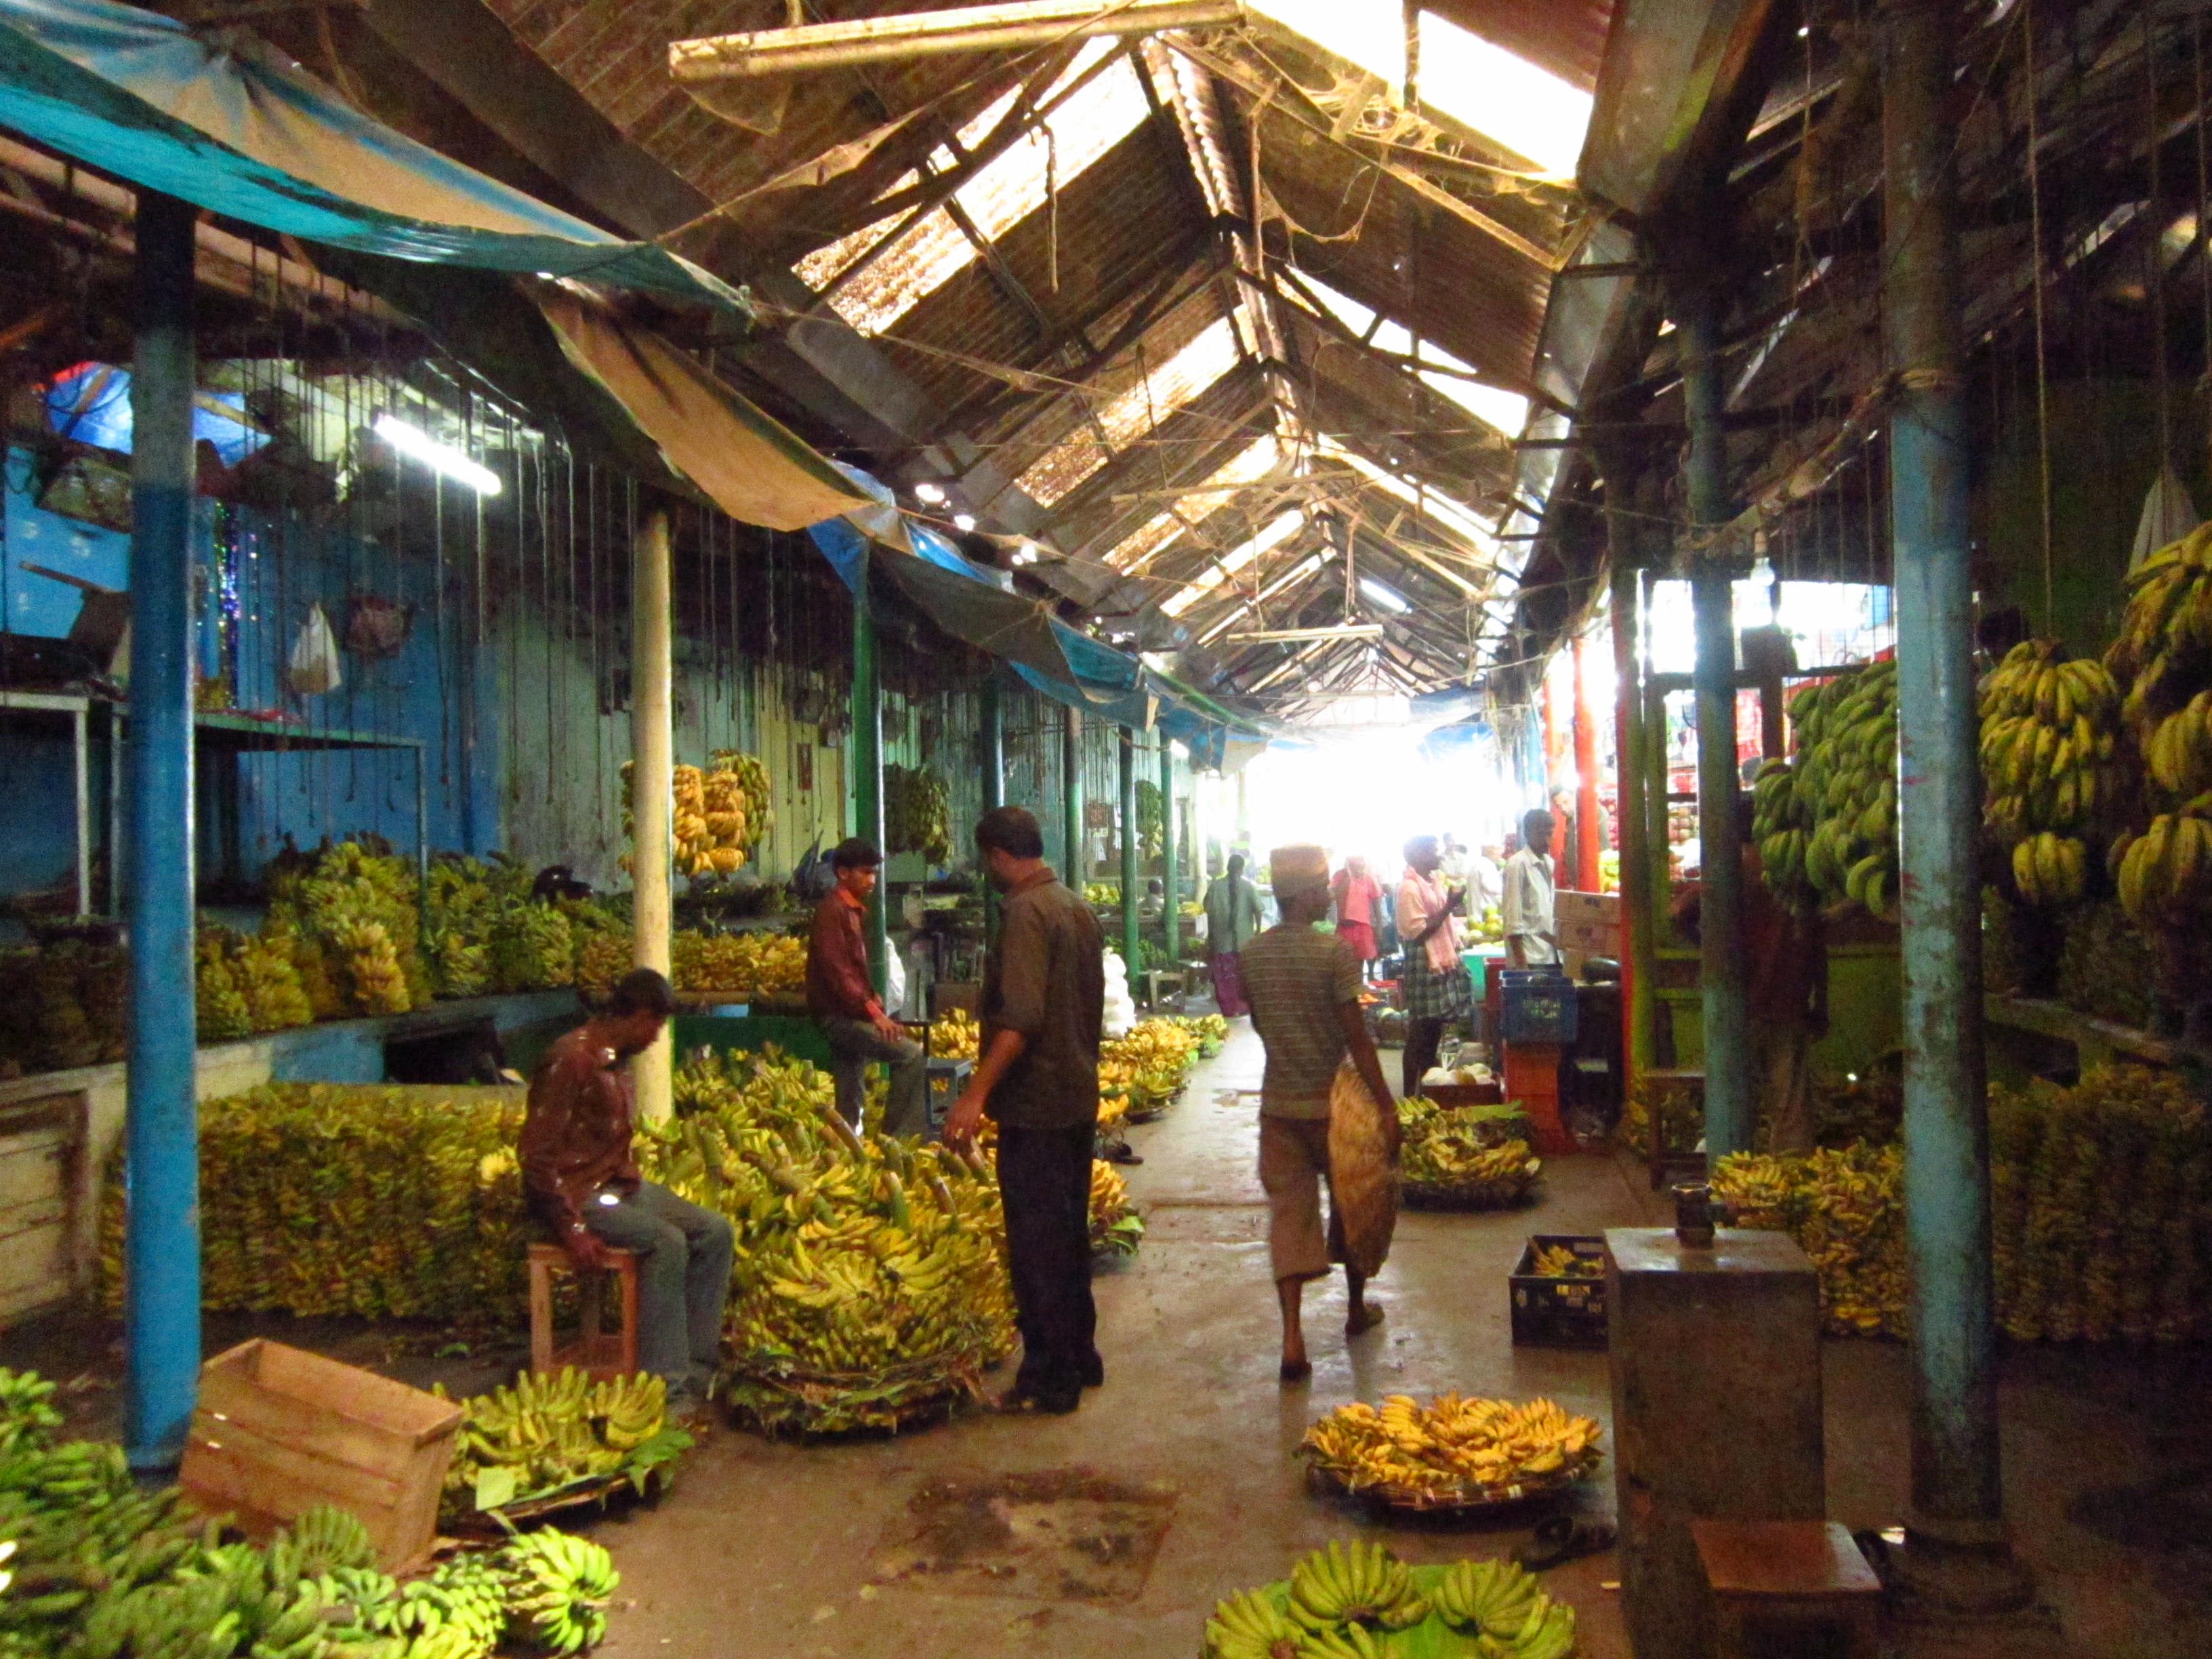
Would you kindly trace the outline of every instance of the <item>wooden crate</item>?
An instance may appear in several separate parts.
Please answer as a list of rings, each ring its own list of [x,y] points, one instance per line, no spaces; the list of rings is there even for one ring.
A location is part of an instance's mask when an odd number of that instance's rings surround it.
[[[380,1565],[392,1571],[426,1554],[434,1538],[441,1492],[463,1414],[458,1405],[370,1372],[258,1338],[234,1347],[204,1364],[180,1473],[181,1486],[209,1512],[229,1512],[257,1540],[315,1504],[330,1504],[356,1514],[375,1540]]]

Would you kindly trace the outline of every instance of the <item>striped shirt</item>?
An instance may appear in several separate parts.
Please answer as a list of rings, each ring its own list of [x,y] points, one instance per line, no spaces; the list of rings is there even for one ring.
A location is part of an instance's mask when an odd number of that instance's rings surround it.
[[[1327,1120],[1332,1085],[1348,1048],[1338,1010],[1359,1001],[1362,976],[1357,956],[1341,937],[1309,927],[1282,924],[1261,933],[1245,944],[1241,957],[1245,993],[1251,1005],[1253,1023],[1267,1050],[1261,1113],[1266,1116]]]

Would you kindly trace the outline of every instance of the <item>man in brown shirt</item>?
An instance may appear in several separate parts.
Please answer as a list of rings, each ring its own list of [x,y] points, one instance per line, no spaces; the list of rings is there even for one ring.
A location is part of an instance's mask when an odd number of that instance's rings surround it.
[[[868,901],[877,884],[881,859],[875,847],[857,837],[842,842],[830,855],[836,884],[817,908],[810,940],[806,979],[807,1007],[832,1048],[836,1108],[849,1125],[860,1127],[866,1066],[876,1061],[888,1062],[891,1072],[883,1133],[920,1138],[927,1133],[926,1053],[886,1012],[873,987],[865,933]]]
[[[1005,1215],[1009,1267],[1024,1354],[1014,1384],[1000,1402],[1003,1408],[1065,1413],[1077,1409],[1084,1389],[1103,1382],[1091,1285],[1088,1200],[1098,1103],[1097,1068],[1103,1012],[1103,938],[1095,915],[1044,863],[1042,836],[1035,817],[1022,807],[1000,807],[984,816],[975,830],[979,854],[991,881],[1006,894],[998,939],[987,960],[980,1061],[945,1123],[945,1137],[957,1145],[973,1139],[987,1112],[998,1125],[998,1177]]]
[[[527,1201],[533,1216],[565,1247],[580,1272],[605,1268],[609,1246],[637,1253],[639,1260],[638,1358],[641,1368],[664,1376],[678,1409],[704,1395],[719,1361],[721,1327],[733,1255],[733,1231],[727,1219],[642,1180],[632,1156],[634,1085],[625,1062],[654,1042],[675,1005],[672,988],[655,970],[638,968],[618,982],[603,1010],[550,1045],[533,1071],[518,1151]]]

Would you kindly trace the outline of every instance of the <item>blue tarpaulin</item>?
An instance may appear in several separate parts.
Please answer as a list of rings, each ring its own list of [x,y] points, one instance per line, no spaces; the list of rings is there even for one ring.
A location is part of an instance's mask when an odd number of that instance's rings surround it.
[[[131,398],[131,376],[129,370],[100,362],[84,362],[59,374],[44,387],[43,397],[49,428],[60,436],[119,453],[131,452],[134,427]],[[243,393],[201,390],[195,394],[193,438],[211,443],[226,466],[234,466],[267,443],[270,437],[254,426],[246,413]]]
[[[195,28],[156,14],[100,0],[0,0],[0,122],[47,146],[139,185],[272,230],[386,257],[582,278],[744,311],[737,291],[659,246],[623,240],[476,172],[364,115],[265,46],[239,32]]]

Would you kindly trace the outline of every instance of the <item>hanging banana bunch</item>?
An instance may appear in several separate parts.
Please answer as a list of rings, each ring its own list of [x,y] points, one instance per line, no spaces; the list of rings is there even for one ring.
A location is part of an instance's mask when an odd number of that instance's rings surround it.
[[[2113,796],[2121,698],[2107,667],[2093,659],[2061,659],[2059,641],[2036,639],[2017,644],[1984,680],[1980,695],[1980,753],[1984,787],[1984,828],[2006,858],[2019,896],[2025,902],[2051,908],[2075,904],[2085,897],[2091,840]]]

